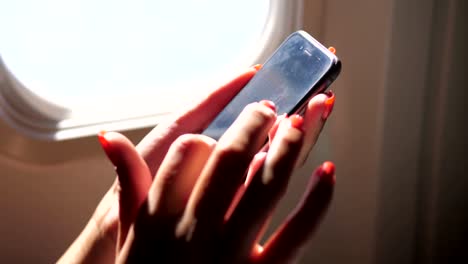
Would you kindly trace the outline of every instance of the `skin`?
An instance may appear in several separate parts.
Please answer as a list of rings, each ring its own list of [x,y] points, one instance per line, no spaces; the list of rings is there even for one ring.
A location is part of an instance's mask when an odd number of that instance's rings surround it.
[[[245,84],[253,77],[257,69],[251,68],[223,86],[209,94],[205,99],[176,115],[171,121],[157,126],[135,148],[129,140],[119,133],[106,133],[101,135],[100,140],[107,155],[116,168],[118,178],[102,200],[82,233],[58,262],[95,263],[157,261],[161,263],[283,263],[293,261],[317,226],[331,199],[335,177],[333,166],[328,163],[321,166],[311,175],[309,185],[302,200],[273,236],[263,246],[257,243],[275,206],[285,192],[289,178],[296,167],[301,166],[317,140],[325,122],[324,112],[331,111],[326,94],[320,94],[311,99],[307,106],[302,124],[298,126],[288,118],[276,115],[275,110],[261,103],[255,103],[246,107],[239,117],[218,142],[199,134]],[[267,152],[262,149],[264,141],[268,136],[271,140]]]

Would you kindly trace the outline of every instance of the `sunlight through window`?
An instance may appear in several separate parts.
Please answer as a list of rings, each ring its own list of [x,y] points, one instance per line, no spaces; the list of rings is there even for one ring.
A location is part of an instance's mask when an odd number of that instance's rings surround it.
[[[150,114],[170,110],[175,98],[189,98],[201,87],[210,88],[207,81],[216,79],[251,63],[252,53],[263,31],[268,17],[270,4],[268,0],[256,1],[243,0],[231,1],[201,0],[149,1],[102,0],[98,1],[84,0],[17,0],[2,2],[0,10],[0,57],[8,69],[23,86],[42,98],[70,110],[73,115],[79,116],[84,113],[96,115],[110,113],[128,116]]]

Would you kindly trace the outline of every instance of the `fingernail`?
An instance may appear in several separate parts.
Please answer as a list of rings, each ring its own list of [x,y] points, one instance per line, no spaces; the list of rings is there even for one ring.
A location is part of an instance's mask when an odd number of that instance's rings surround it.
[[[276,112],[276,109],[275,104],[271,101],[267,100],[263,100],[259,102],[261,104],[266,106],[275,112]]]
[[[328,49],[331,53],[336,54],[336,49],[332,46],[331,45]]]
[[[323,180],[330,182],[331,184],[335,184],[336,180],[335,173],[335,166],[332,162],[328,161],[326,161],[320,166],[317,174],[320,179]]]
[[[291,126],[302,131],[302,129],[304,121],[302,116],[296,114],[289,117],[289,118]]]
[[[114,162],[114,158],[113,160],[110,144],[106,138],[105,136],[107,132],[103,130],[98,133],[98,139],[100,143],[100,144],[104,151],[106,155],[113,164],[115,165]]]
[[[335,95],[330,89],[323,94],[326,94],[328,97],[325,102],[325,108],[322,117],[323,120],[326,120],[330,115],[333,109],[335,100]]]
[[[103,130],[98,133],[98,138],[101,145],[104,150],[108,149],[110,145],[109,144],[109,143],[105,137],[106,131]]]
[[[257,64],[253,66],[251,66],[257,70],[257,71],[261,69],[263,65],[261,64]]]

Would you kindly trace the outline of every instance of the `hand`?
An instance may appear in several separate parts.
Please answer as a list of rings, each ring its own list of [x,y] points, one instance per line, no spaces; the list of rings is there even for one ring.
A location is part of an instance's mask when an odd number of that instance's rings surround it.
[[[204,99],[188,109],[176,115],[171,121],[160,124],[149,133],[139,144],[136,149],[142,159],[136,162],[146,163],[146,166],[137,166],[143,164],[126,164],[128,154],[120,152],[133,145],[126,139],[109,142],[116,153],[122,154],[115,158],[123,161],[115,161],[129,166],[120,166],[116,168],[119,175],[146,175],[139,172],[142,167],[150,171],[150,175],[154,176],[173,141],[181,135],[187,133],[196,133],[201,131],[216,115],[250,80],[259,68],[254,66],[241,74],[225,85],[215,90]],[[59,262],[67,263],[72,262],[76,263],[89,262],[110,263],[114,261],[116,244],[119,226],[119,216],[121,214],[120,225],[121,230],[127,230],[130,224],[126,217],[131,219],[135,213],[133,205],[142,201],[146,195],[153,178],[135,177],[128,181],[116,180],[100,202],[88,223],[82,232],[60,259]],[[119,200],[124,201],[123,205]]]
[[[179,115],[174,122],[159,126],[140,143],[136,151],[128,140],[116,133],[109,133],[102,137],[107,145],[106,152],[117,167],[120,182],[116,182],[101,203],[91,221],[95,223],[99,232],[103,234],[105,244],[111,245],[117,233],[116,218],[120,210],[120,226],[119,249],[126,243],[128,250],[121,250],[120,258],[135,256],[145,252],[144,247],[134,246],[143,240],[138,235],[135,239],[135,230],[138,225],[145,230],[153,225],[138,224],[140,219],[152,219],[154,211],[148,210],[137,217],[138,210],[144,202],[148,206],[157,189],[164,190],[165,195],[163,199],[156,197],[152,206],[156,204],[165,204],[170,210],[166,213],[182,216],[179,220],[185,219],[189,222],[195,218],[188,213],[181,214],[181,211],[191,212],[185,202],[190,195],[195,182],[209,182],[219,176],[208,176],[198,177],[197,173],[186,173],[194,169],[187,169],[183,176],[160,176],[170,174],[170,163],[163,162],[164,157],[168,160],[173,160],[169,157],[180,155],[180,145],[188,144],[189,153],[195,153],[199,160],[184,159],[179,165],[187,167],[203,165],[206,157],[218,152],[220,143],[213,142],[209,139],[194,135],[186,135],[174,141],[180,135],[191,132],[196,133],[200,132],[223,107],[254,74],[256,70],[249,70],[232,82],[211,94],[208,98],[183,114]],[[291,258],[298,246],[303,243],[316,225],[311,220],[317,221],[328,203],[333,182],[333,167],[328,164],[317,170],[311,179],[311,183],[301,206],[270,241],[266,245],[262,254],[251,254],[258,259],[268,260],[273,257],[279,261],[278,255],[274,257],[275,247],[288,248],[281,244],[286,242],[292,250],[285,250],[290,254],[282,254],[284,259]],[[324,123],[330,112],[333,105],[333,96],[318,95],[309,102],[302,128],[304,132],[299,131],[298,141],[289,146],[296,146],[293,153],[286,147],[286,156],[290,164],[297,159],[302,163],[315,142]],[[253,179],[262,179],[260,172],[255,173],[269,154],[260,152],[255,157],[248,176]],[[243,198],[230,218],[241,222],[249,218],[241,217],[243,211],[249,210],[249,206],[241,206],[247,198]],[[167,177],[185,180],[179,180],[170,187],[161,188],[161,183]],[[231,220],[221,225],[232,226],[224,229],[242,229],[244,224],[231,224],[237,221]],[[271,120],[254,129],[258,133],[267,131],[272,122]],[[278,200],[286,184],[276,186],[280,189],[273,197],[264,199]],[[195,200],[204,200],[202,192],[193,190],[193,196]],[[248,241],[253,239],[251,235],[249,239],[230,240],[248,247]],[[258,147],[250,148],[244,162],[244,168],[246,163]],[[84,247],[89,249],[88,255],[96,259],[94,254],[89,253],[97,250],[95,245]],[[287,223],[304,221],[306,218],[310,225],[292,225]],[[286,175],[277,178],[285,182],[293,169],[287,169]],[[242,197],[248,197],[254,188],[250,186]],[[135,218],[134,227],[127,239],[126,235]],[[278,120],[270,131],[271,137],[278,126]],[[253,222],[262,223],[265,216],[260,216]],[[223,142],[236,142],[238,137],[228,139]],[[288,238],[293,234],[295,243],[290,243]],[[102,256],[105,251],[111,251],[107,245],[106,250],[99,251]],[[152,247],[149,252],[162,253]],[[175,241],[173,237],[167,236],[163,239]],[[233,190],[240,185],[235,184],[229,187]],[[244,250],[243,258],[248,256],[248,250]],[[243,256],[234,251],[230,255],[237,256]],[[315,203],[310,203],[310,197],[318,196],[314,198]],[[273,140],[281,143],[285,138],[281,135],[282,140],[278,139]],[[275,203],[269,209],[263,210],[263,214],[273,208]],[[249,233],[255,235],[255,227]],[[155,255],[160,261],[163,255]],[[132,248],[138,250],[133,255]],[[187,233],[181,232],[179,238]],[[172,144],[171,151],[166,153]],[[117,198],[120,194],[120,205]],[[150,194],[146,200],[148,189]],[[250,121],[243,125],[249,126]],[[280,151],[284,147],[277,147]],[[255,174],[261,176],[250,177]],[[152,175],[156,175],[154,182]],[[233,179],[240,178],[233,175]],[[242,191],[238,191],[238,198]],[[173,190],[183,190],[178,192]]]
[[[274,125],[276,117],[273,111],[259,103],[248,106],[233,125],[218,142],[204,136],[189,134],[180,137],[173,143],[161,165],[149,190],[147,198],[141,205],[128,234],[120,233],[125,240],[119,247],[118,262],[133,262],[152,261],[166,263],[283,263],[292,260],[300,247],[315,228],[330,200],[334,181],[334,171],[332,163],[326,163],[317,169],[311,180],[306,196],[301,204],[289,219],[263,248],[257,242],[260,234],[278,200],[285,191],[288,179],[294,168],[303,143],[302,118],[295,116],[280,121],[268,152],[261,152],[254,157],[255,153],[260,150],[268,133]],[[245,182],[243,177],[250,164],[261,164],[253,173],[252,168]],[[119,134],[104,134],[107,142],[122,139]],[[240,187],[242,191],[238,202],[233,202]],[[110,157],[116,158],[116,153],[106,150]],[[140,158],[133,150],[134,162]],[[121,153],[133,153],[130,148]]]
[[[303,200],[286,222],[262,248],[257,242],[270,215],[287,186],[287,181],[298,161],[302,161],[314,143],[330,109],[327,103],[333,105],[325,95],[320,95],[312,100],[306,113],[306,122],[301,117],[277,118],[270,103],[264,102],[249,105],[234,124],[218,142],[204,136],[195,134],[185,134],[173,142],[158,169],[145,199],[140,199],[127,207],[124,222],[120,231],[117,262],[155,261],[173,263],[188,262],[205,263],[282,263],[291,261],[316,227],[330,200],[334,183],[334,166],[330,163],[325,163],[314,172]],[[108,133],[102,136],[106,152],[117,168],[125,168],[125,173],[119,173],[119,180],[127,182],[138,182],[137,178],[151,178],[150,170],[144,164],[138,153],[124,137],[116,133]],[[272,139],[268,152],[259,151],[268,133]],[[317,112],[318,106],[324,106],[322,112]],[[308,141],[303,141],[306,135],[310,136]],[[109,146],[121,144],[117,149]],[[247,180],[243,177],[248,169]],[[316,128],[310,124],[320,124]],[[306,123],[309,129],[305,131]]]

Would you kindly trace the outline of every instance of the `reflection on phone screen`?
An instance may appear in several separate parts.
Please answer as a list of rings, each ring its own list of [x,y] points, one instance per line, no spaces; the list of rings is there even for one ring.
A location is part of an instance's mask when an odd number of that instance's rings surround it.
[[[256,75],[252,79],[236,96],[219,114],[203,133],[217,140],[227,129],[234,121],[247,104],[264,100],[270,100],[274,102],[279,115],[286,113],[291,114],[307,100],[314,93],[313,89],[331,67],[333,62],[326,54],[307,39],[300,34],[295,33],[284,42]]]

